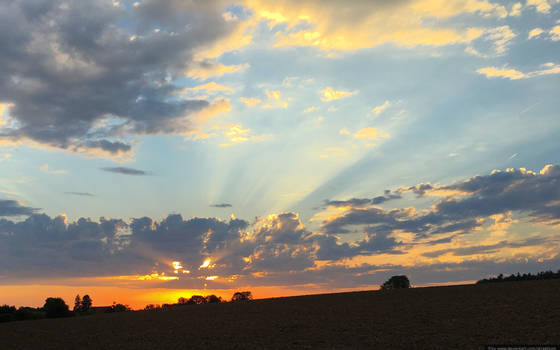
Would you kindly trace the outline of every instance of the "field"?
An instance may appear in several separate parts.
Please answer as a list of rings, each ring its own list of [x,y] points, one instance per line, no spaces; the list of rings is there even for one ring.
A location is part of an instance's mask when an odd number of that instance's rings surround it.
[[[180,306],[170,310],[105,314],[73,318],[15,322],[0,324],[0,349],[190,349],[194,348],[223,349],[284,349],[289,348],[308,349],[482,349],[484,344],[560,344],[560,280],[548,280],[440,287],[416,288],[407,290],[356,292],[258,300],[251,302]]]

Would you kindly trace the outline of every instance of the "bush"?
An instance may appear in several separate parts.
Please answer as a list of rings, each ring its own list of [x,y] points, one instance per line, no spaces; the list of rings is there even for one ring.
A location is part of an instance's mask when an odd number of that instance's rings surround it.
[[[403,275],[399,275],[397,276],[393,276],[388,280],[381,285],[381,289],[383,290],[396,289],[401,289],[410,288],[410,282],[407,276]]]
[[[69,308],[62,298],[49,297],[47,298],[43,307],[47,318],[52,318],[65,317],[70,316]]]
[[[122,312],[131,311],[131,308],[127,305],[113,302],[113,304],[110,309],[106,312]]]

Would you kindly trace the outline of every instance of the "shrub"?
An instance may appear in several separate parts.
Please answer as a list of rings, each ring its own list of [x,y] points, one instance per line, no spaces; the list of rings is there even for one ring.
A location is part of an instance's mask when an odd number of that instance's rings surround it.
[[[407,276],[403,275],[399,275],[397,276],[393,276],[388,280],[381,285],[381,289],[383,290],[396,289],[401,289],[410,288],[410,282]]]

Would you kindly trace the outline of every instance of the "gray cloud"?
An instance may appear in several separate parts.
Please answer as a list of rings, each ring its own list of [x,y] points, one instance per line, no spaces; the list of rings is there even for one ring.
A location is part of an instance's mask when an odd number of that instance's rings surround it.
[[[225,4],[221,1],[199,2],[185,2],[174,0],[157,1],[145,0],[135,7],[115,6],[111,0],[78,1],[19,0],[0,2],[0,64],[3,68],[0,78],[0,101],[13,103],[8,114],[16,121],[0,129],[0,139],[17,140],[30,140],[49,146],[75,151],[89,150],[115,156],[131,152],[130,136],[185,132],[192,127],[188,115],[207,107],[209,102],[201,100],[187,100],[174,98],[178,88],[174,83],[193,63],[193,54],[225,37],[235,29],[236,23],[226,21],[221,14]]]
[[[232,205],[227,203],[220,203],[218,204],[214,204],[210,205],[210,207],[221,208],[225,208],[232,207]]]
[[[445,254],[450,253],[455,256],[467,256],[477,254],[485,254],[495,252],[501,249],[511,247],[518,247],[535,246],[543,244],[549,242],[542,238],[535,238],[537,237],[514,242],[502,241],[495,244],[474,246],[470,247],[447,249],[438,250],[430,252],[425,253],[421,254],[426,257],[432,257],[430,258],[438,257]]]
[[[126,167],[105,167],[100,169],[107,172],[119,173],[118,174],[137,176],[142,176],[149,175],[149,173],[145,171]]]
[[[179,281],[163,282],[169,288],[218,288],[229,288],[248,285],[315,284],[331,287],[354,287],[379,283],[392,274],[407,274],[417,283],[479,279],[495,272],[507,273],[540,270],[558,263],[560,256],[548,256],[535,261],[522,257],[504,261],[481,260],[479,255],[488,255],[507,248],[543,246],[558,246],[557,237],[533,235],[525,238],[505,238],[498,243],[448,248],[422,253],[432,259],[447,253],[462,258],[464,262],[455,264],[425,264],[414,268],[389,263],[381,265],[362,264],[351,267],[344,264],[344,259],[379,254],[406,254],[407,249],[419,244],[427,246],[449,242],[453,237],[481,226],[479,218],[487,218],[490,214],[467,210],[462,214],[441,204],[451,201],[471,203],[474,199],[491,201],[502,206],[489,213],[501,213],[516,210],[523,213],[526,218],[547,224],[556,222],[553,216],[558,197],[549,193],[557,190],[558,168],[548,166],[539,173],[515,170],[477,177],[439,188],[461,189],[462,197],[443,198],[429,210],[399,209],[386,210],[370,206],[353,208],[332,220],[323,223],[323,232],[313,232],[307,229],[296,213],[275,214],[256,219],[252,222],[236,219],[225,221],[215,218],[186,218],[174,213],[159,221],[146,217],[128,220],[100,218],[98,222],[85,217],[69,223],[64,216],[52,217],[27,211],[28,218],[22,221],[0,220],[0,276],[6,281],[42,277],[71,277],[125,275],[145,275],[155,272],[173,275],[172,261],[179,261],[191,273],[180,275]],[[395,237],[395,230],[415,233],[422,238],[447,232],[447,236],[404,244]],[[522,199],[521,192],[541,199],[527,198],[524,205],[509,202],[498,198]],[[360,238],[352,240],[341,239],[336,233],[360,233]],[[206,258],[212,259],[209,268],[198,268]],[[0,208],[17,206],[14,202],[2,201]],[[207,281],[205,276],[219,276],[217,280]],[[469,260],[470,255],[478,255],[476,260]],[[141,282],[125,281],[130,285]],[[160,282],[149,286],[160,287]],[[236,276],[229,282],[227,276]]]
[[[450,193],[460,193],[460,196],[443,197],[432,209],[425,212],[417,212],[408,208],[388,210],[360,205],[354,206],[342,216],[323,222],[322,227],[326,233],[350,233],[366,225],[369,233],[385,234],[398,230],[415,233],[421,238],[428,235],[454,232],[468,233],[484,224],[478,218],[487,218],[492,215],[506,213],[510,211],[522,213],[529,216],[530,220],[547,224],[556,224],[560,222],[560,185],[560,166],[548,165],[538,173],[519,169],[509,169],[504,172],[495,170],[491,175],[477,176],[451,185],[435,186],[423,184],[399,190],[403,192],[413,192],[420,196],[434,190]]]
[[[37,211],[38,209],[28,207],[21,204],[17,201],[13,200],[4,200],[0,199],[0,216],[26,216],[31,215]]]
[[[94,195],[94,194],[86,192],[74,192],[70,191],[68,192],[64,192],[65,194],[78,196],[82,196],[93,197]]]
[[[376,205],[381,204],[390,200],[398,199],[402,198],[400,193],[396,192],[393,193],[389,190],[385,190],[383,196],[378,196],[371,199],[365,198],[353,198],[346,200],[325,200],[324,203],[325,206],[336,207],[361,207],[371,205],[371,204]]]

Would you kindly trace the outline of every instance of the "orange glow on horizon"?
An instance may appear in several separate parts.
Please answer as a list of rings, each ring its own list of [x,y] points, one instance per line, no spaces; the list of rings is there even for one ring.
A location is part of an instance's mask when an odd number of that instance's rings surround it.
[[[160,288],[144,289],[110,286],[78,285],[52,285],[35,284],[31,285],[8,285],[0,286],[1,304],[36,307],[42,307],[47,297],[62,297],[70,307],[76,295],[89,294],[93,300],[93,306],[107,306],[115,302],[128,305],[135,310],[140,310],[149,304],[175,304],[180,297],[189,298],[194,295],[215,295],[229,301],[236,291],[245,290],[251,291],[255,299],[259,299],[328,293],[335,293],[357,291],[377,290],[380,286],[374,285],[350,288],[328,288],[311,284],[291,287],[275,286],[246,286],[228,289],[170,289]],[[458,282],[446,282],[414,285],[414,287],[433,286],[442,286],[473,283],[475,281],[462,281]]]

